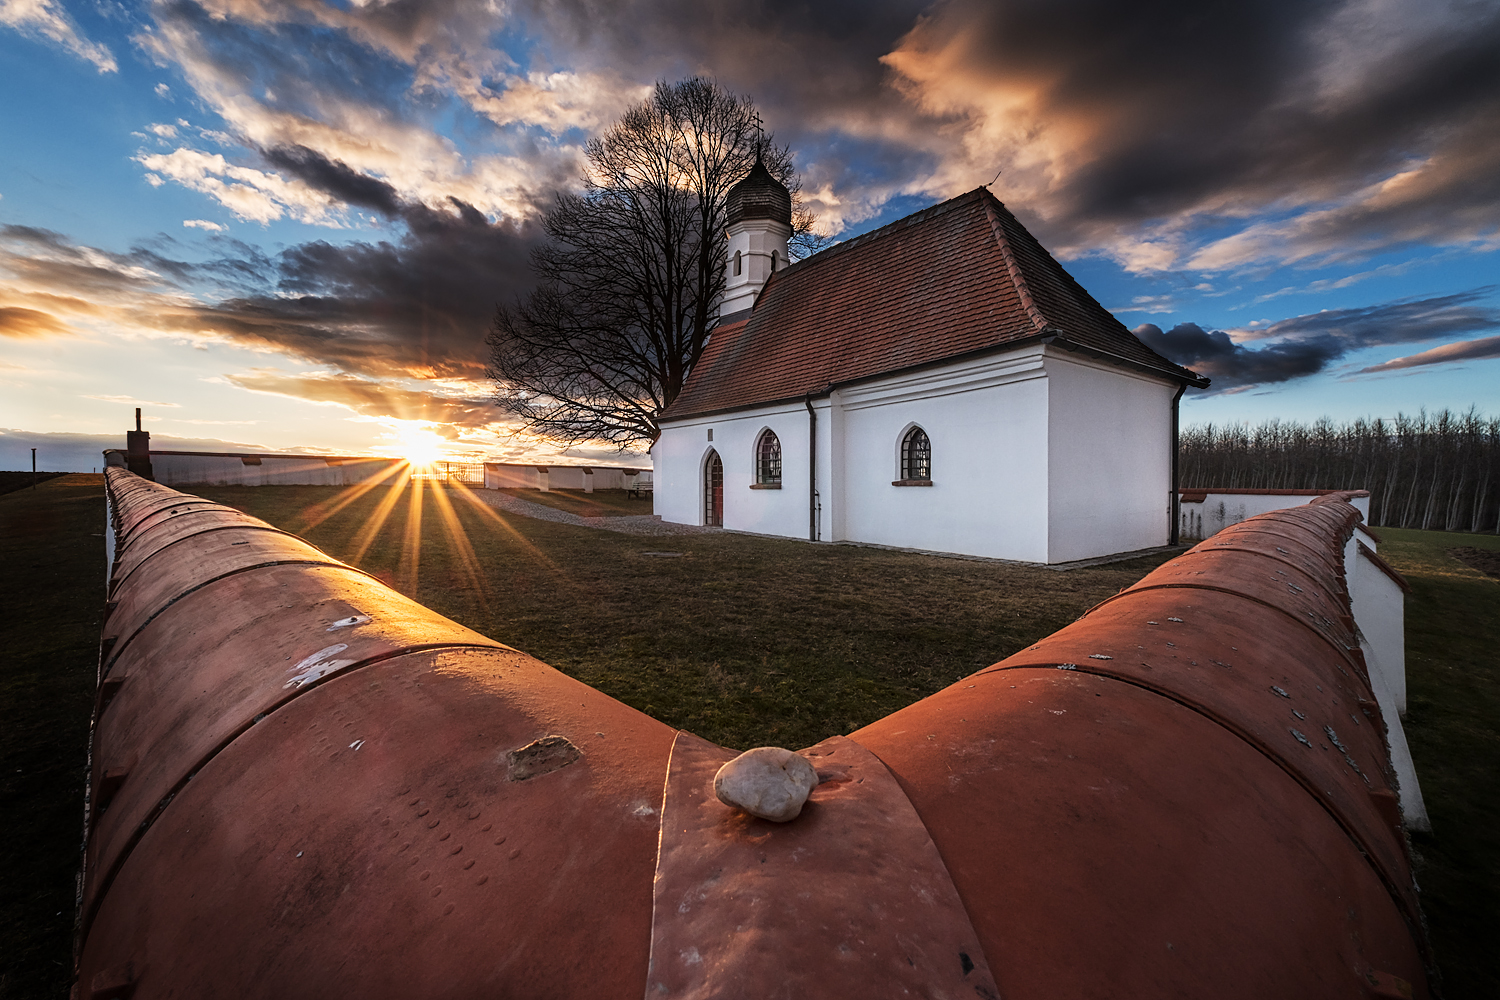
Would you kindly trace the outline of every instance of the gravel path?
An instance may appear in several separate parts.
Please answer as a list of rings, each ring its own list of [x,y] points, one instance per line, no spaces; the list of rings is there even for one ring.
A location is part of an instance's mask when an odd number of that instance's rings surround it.
[[[505,512],[538,519],[635,535],[652,536],[665,536],[721,532],[723,529],[663,522],[658,515],[632,515],[612,517],[585,517],[545,505],[535,503],[493,490],[475,490],[474,494],[487,504]]]

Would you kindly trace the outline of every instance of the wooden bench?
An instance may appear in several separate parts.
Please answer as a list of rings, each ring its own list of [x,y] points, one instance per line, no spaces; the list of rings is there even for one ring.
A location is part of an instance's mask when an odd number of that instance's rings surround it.
[[[627,495],[633,498],[650,497],[653,493],[653,483],[648,481],[646,482],[639,482],[626,488]]]

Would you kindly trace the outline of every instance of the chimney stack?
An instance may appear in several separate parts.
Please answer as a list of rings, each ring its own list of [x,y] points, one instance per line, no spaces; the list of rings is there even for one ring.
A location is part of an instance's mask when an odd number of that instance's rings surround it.
[[[141,410],[138,406],[135,410],[136,430],[127,432],[126,466],[130,471],[149,480],[154,480],[150,457],[149,433],[141,430]]]

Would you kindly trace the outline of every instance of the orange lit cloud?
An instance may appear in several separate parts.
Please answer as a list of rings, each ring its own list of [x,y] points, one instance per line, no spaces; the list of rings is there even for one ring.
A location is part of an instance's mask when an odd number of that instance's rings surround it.
[[[1450,343],[1414,355],[1398,358],[1373,366],[1361,369],[1360,373],[1377,373],[1433,365],[1475,360],[1500,358],[1500,335],[1480,339]]]
[[[67,334],[72,332],[66,324],[51,314],[34,309],[10,306],[0,306],[0,336],[17,337],[39,337],[54,334]]]

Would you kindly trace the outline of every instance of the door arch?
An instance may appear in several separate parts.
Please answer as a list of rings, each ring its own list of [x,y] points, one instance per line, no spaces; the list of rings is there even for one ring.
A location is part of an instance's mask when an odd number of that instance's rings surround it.
[[[704,525],[723,527],[723,507],[724,497],[722,460],[716,450],[710,449],[703,467]]]

